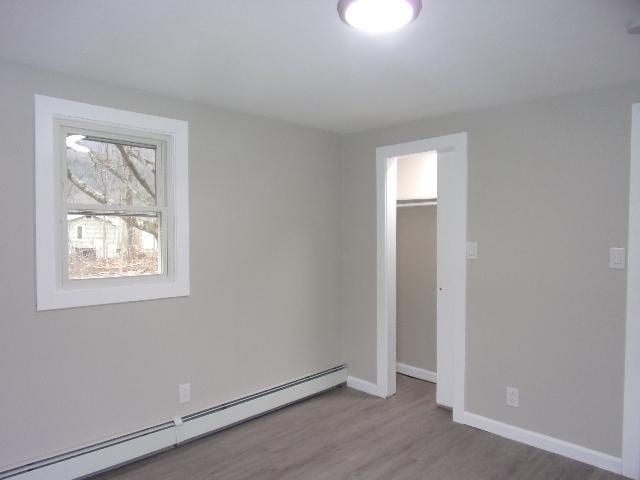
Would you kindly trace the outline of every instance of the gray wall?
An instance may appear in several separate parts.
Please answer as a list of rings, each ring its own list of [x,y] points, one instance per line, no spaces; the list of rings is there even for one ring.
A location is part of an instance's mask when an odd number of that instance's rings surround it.
[[[340,168],[337,135],[199,105],[0,62],[0,135],[2,174],[0,185],[0,213],[7,231],[0,238],[0,380],[0,468],[144,427],[342,363],[340,306]],[[34,298],[34,164],[33,97],[37,93],[186,120],[190,122],[191,297],[36,313]],[[183,407],[177,404],[177,385],[186,382],[192,382],[192,402]]]
[[[412,366],[435,372],[437,371],[437,219],[437,206],[424,206],[403,207],[397,209],[396,244],[397,270],[396,283],[397,361]]]
[[[620,453],[622,396],[625,271],[607,269],[607,248],[626,244],[630,122],[630,104],[640,100],[640,83],[499,108],[424,120],[342,137],[320,131],[0,62],[0,137],[3,180],[0,184],[0,210],[10,233],[0,239],[0,375],[3,393],[0,397],[0,465],[4,467],[136,429],[343,362],[345,356],[353,376],[375,381],[376,308],[375,147],[462,131],[469,132],[469,238],[479,242],[480,258],[468,265],[468,323],[467,410],[616,455]],[[190,121],[190,171],[192,291],[191,297],[36,313],[34,300],[33,185],[33,94],[37,93],[182,119]],[[187,406],[177,406],[177,384],[191,381],[194,399]],[[505,407],[504,386],[520,387],[521,408]]]
[[[464,131],[468,132],[469,166],[468,238],[479,242],[479,259],[469,263],[467,301],[467,411],[616,455],[621,453],[624,342],[625,270],[608,270],[608,247],[626,245],[627,225],[631,103],[640,101],[640,82],[622,86],[414,122],[346,136],[342,142],[343,214],[343,307],[345,322],[345,349],[351,375],[375,382],[376,334],[376,236],[375,147]],[[505,386],[520,388],[520,408],[505,406]]]

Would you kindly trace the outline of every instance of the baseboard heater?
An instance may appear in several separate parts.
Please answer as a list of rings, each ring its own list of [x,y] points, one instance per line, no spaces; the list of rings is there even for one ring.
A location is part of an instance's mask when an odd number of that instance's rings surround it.
[[[0,472],[0,480],[69,480],[81,478],[131,462],[174,447],[186,442],[221,430],[291,404],[346,382],[347,372],[345,365],[335,367],[222,404],[135,432],[8,470]]]

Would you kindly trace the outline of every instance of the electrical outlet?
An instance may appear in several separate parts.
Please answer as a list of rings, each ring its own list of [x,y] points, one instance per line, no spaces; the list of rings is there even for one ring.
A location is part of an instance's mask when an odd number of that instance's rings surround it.
[[[609,253],[609,268],[616,269],[625,269],[626,252],[625,248],[610,248]]]
[[[507,387],[506,390],[506,404],[509,406],[514,407],[518,407],[519,405],[519,391],[517,388],[511,387]]]
[[[189,402],[191,399],[191,387],[190,383],[185,383],[187,384],[180,384],[178,387],[179,399],[179,403],[182,404]]]

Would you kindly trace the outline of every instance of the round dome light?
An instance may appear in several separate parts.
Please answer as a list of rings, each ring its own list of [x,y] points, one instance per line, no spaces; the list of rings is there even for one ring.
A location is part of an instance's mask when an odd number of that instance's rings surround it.
[[[337,8],[341,19],[347,24],[357,29],[362,30],[368,33],[386,33],[394,31],[406,25],[415,19],[420,12],[422,5],[422,0],[339,0]]]

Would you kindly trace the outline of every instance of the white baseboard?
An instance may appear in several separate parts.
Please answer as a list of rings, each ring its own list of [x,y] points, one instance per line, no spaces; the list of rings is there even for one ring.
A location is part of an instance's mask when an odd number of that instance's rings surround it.
[[[268,412],[329,389],[347,381],[346,368],[307,382],[301,383],[253,400],[225,408],[214,413],[204,415],[192,420],[187,419],[179,429],[178,438],[178,443],[199,437]]]
[[[347,386],[356,390],[358,390],[368,394],[382,398],[386,398],[384,394],[381,390],[378,385],[352,376],[347,376]]]
[[[68,480],[80,478],[147,456],[174,446],[176,442],[176,435],[172,428],[164,430],[140,437],[102,449],[90,452],[39,468],[7,477],[8,480]]]
[[[463,418],[465,424],[506,438],[579,461],[617,474],[621,474],[622,466],[621,458],[610,455],[549,436],[527,430],[465,411]]]
[[[175,446],[181,443],[222,429],[290,404],[344,383],[347,379],[347,370],[341,366],[327,371],[268,389],[208,410],[177,419],[177,424],[163,424],[155,430],[140,432],[139,436],[124,437],[112,444],[108,442],[58,456],[27,466],[0,472],[0,479],[15,480],[68,480],[82,478],[135,460]]]
[[[437,376],[436,372],[431,371],[399,362],[396,362],[396,371],[401,374],[433,383],[437,383]]]

